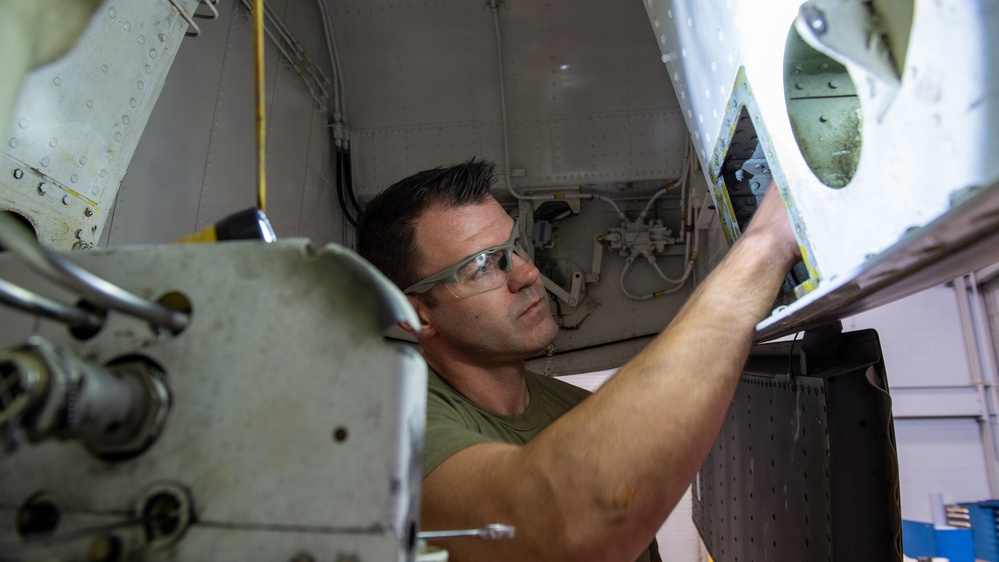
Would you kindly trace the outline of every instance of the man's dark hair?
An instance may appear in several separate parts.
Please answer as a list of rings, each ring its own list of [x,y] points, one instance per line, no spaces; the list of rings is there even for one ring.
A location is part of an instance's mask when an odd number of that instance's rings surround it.
[[[495,180],[495,165],[491,162],[473,159],[445,168],[441,167],[416,173],[392,185],[373,199],[366,207],[358,232],[357,252],[372,263],[400,288],[404,289],[419,281],[417,269],[420,251],[415,241],[415,222],[428,210],[439,207],[453,208],[484,203]],[[435,306],[432,298],[425,292],[424,297],[428,305]]]

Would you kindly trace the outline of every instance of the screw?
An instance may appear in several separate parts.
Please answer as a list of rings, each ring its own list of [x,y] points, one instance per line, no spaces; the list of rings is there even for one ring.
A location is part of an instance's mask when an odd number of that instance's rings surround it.
[[[87,207],[84,213],[86,217],[92,217],[94,213],[93,209],[89,207]]]
[[[807,4],[801,8],[800,15],[812,30],[818,35],[824,34],[827,30],[827,26],[824,14],[822,11],[810,5]]]
[[[70,201],[70,199],[69,195],[65,195],[62,199],[62,203],[65,205],[69,205]]]
[[[37,187],[37,190],[40,195],[44,195],[46,194],[48,190],[48,186],[49,185],[44,182],[40,182]]]
[[[23,171],[19,168],[13,170],[13,177],[18,180],[22,179],[23,175]]]

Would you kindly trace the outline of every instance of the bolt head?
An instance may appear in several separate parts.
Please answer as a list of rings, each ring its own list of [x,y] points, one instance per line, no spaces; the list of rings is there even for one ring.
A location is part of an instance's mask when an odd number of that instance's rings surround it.
[[[37,185],[37,190],[40,195],[45,195],[48,191],[49,187],[47,183],[43,182],[42,182]]]

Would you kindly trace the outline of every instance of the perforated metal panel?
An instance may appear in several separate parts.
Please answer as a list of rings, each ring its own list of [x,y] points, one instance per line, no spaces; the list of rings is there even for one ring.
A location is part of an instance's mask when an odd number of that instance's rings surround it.
[[[756,348],[738,387],[725,424],[695,483],[694,520],[715,561],[721,562],[751,562],[797,560],[841,562],[889,562],[902,560],[898,473],[890,399],[876,332],[869,330],[855,333],[806,335],[805,342],[784,342]]]

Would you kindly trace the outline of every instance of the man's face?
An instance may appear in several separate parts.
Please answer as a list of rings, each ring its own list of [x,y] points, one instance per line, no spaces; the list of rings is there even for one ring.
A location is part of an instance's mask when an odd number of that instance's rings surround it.
[[[516,256],[506,284],[492,290],[457,299],[441,282],[429,290],[438,303],[435,308],[419,307],[425,319],[450,350],[479,362],[499,362],[525,359],[538,353],[554,340],[558,329],[550,314],[547,297],[537,267]],[[491,196],[485,203],[451,209],[433,208],[416,221],[416,242],[421,254],[417,269],[421,278],[434,274],[481,250],[506,243],[515,222]]]

